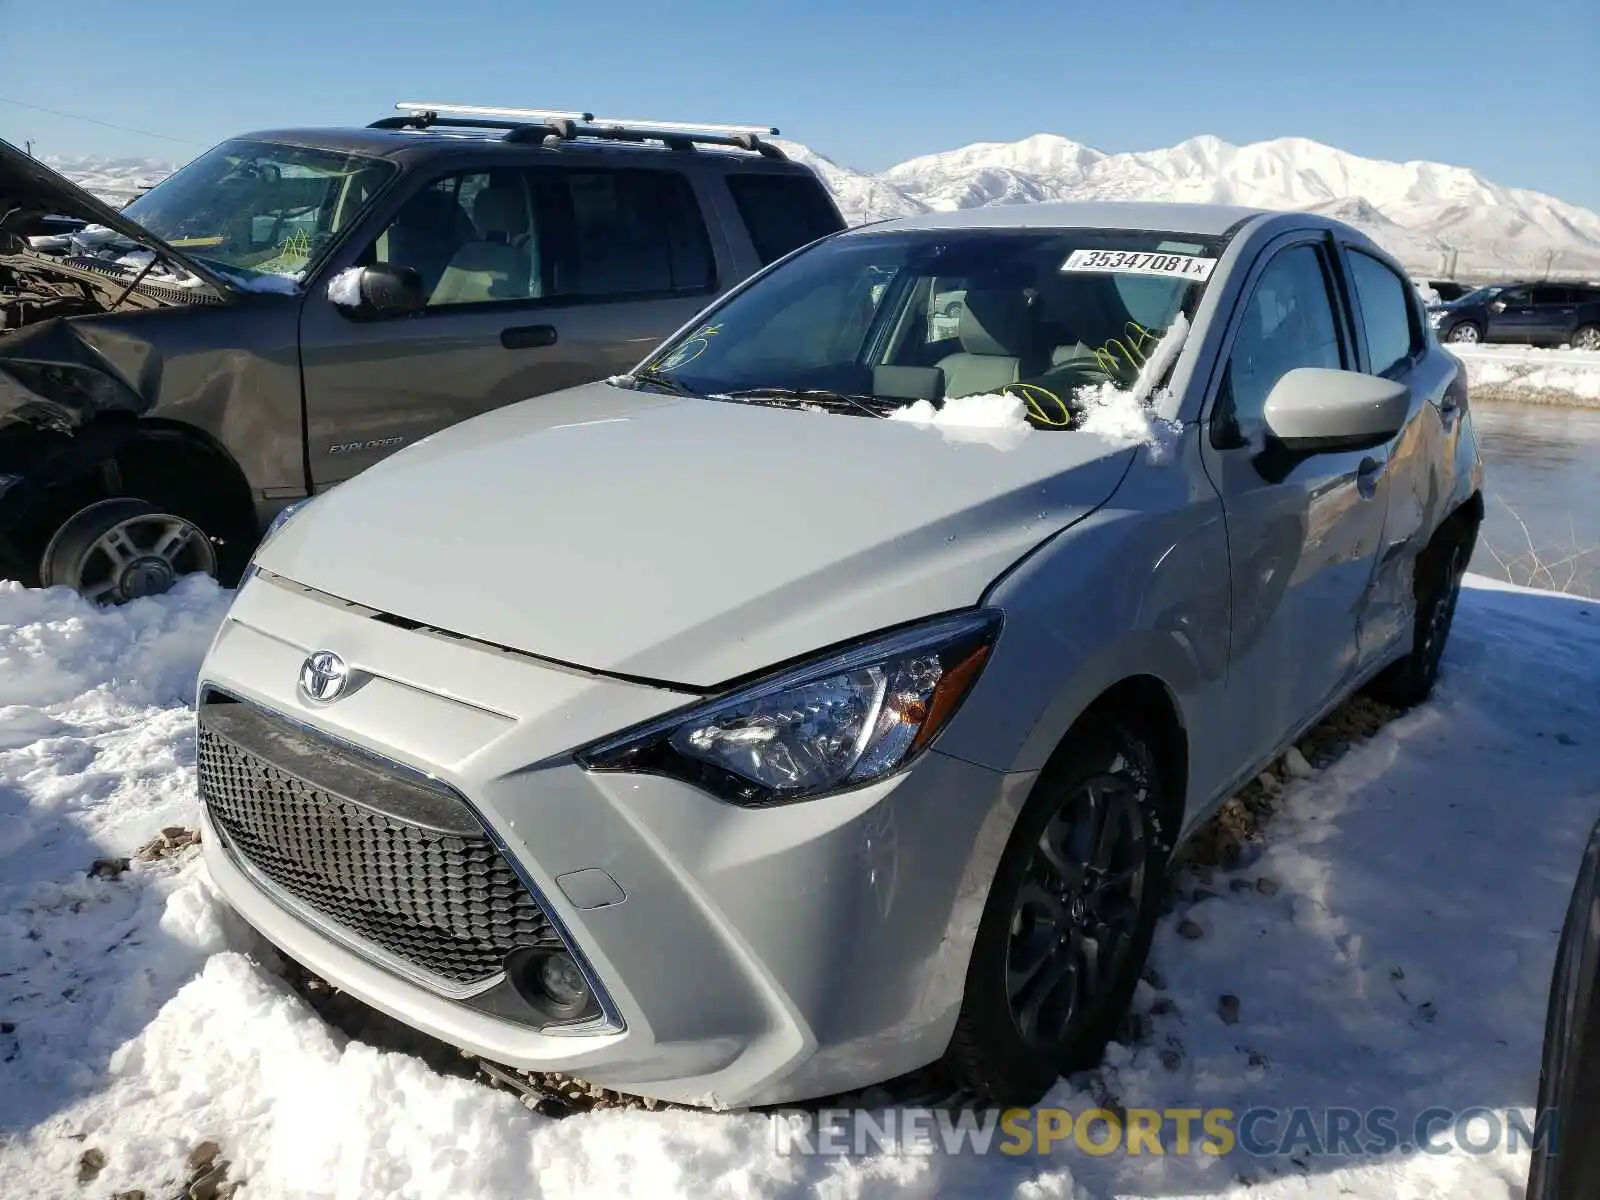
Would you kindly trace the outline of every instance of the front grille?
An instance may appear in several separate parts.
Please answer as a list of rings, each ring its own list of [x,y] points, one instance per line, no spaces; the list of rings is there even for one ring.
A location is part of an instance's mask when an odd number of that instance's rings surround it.
[[[459,990],[499,977],[506,954],[517,947],[562,945],[550,922],[465,804],[452,793],[404,775],[357,752],[250,705],[215,698],[201,706],[198,723],[199,790],[213,823],[250,867],[311,910],[403,962]]]

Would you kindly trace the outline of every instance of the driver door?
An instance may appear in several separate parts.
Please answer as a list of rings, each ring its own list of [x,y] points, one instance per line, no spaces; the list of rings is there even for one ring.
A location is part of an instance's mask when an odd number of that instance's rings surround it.
[[[1331,247],[1323,235],[1304,232],[1279,241],[1256,263],[1231,326],[1231,340],[1202,448],[1207,469],[1222,498],[1229,549],[1232,618],[1228,688],[1234,761],[1255,764],[1321,711],[1357,670],[1361,623],[1382,542],[1387,497],[1386,448],[1305,455],[1290,453],[1267,433],[1262,414],[1268,394],[1283,375],[1296,367],[1350,368],[1356,361],[1353,333],[1332,286]]]

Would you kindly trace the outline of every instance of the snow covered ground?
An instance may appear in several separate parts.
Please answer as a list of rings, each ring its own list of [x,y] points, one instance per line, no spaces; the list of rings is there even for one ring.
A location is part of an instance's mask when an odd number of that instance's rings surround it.
[[[274,973],[275,958],[215,897],[195,847],[141,862],[134,852],[163,826],[194,825],[194,749],[188,705],[198,664],[229,595],[198,579],[168,596],[96,613],[68,594],[0,584],[0,1170],[6,1195],[104,1197],[136,1187],[152,1200],[176,1193],[196,1145],[215,1141],[244,1197],[884,1196],[1441,1197],[1469,1200],[1519,1196],[1527,1154],[1402,1154],[1354,1162],[1328,1156],[1089,1156],[1066,1141],[1049,1154],[796,1156],[765,1116],[618,1111],[553,1120],[530,1113],[508,1094],[435,1072],[418,1059],[349,1041],[330,1028]],[[1471,578],[1436,702],[1390,724],[1319,772],[1296,761],[1278,815],[1235,873],[1219,872],[1162,921],[1153,957],[1165,990],[1140,986],[1149,1035],[1133,1048],[1115,1046],[1094,1090],[1132,1108],[1347,1108],[1531,1110],[1555,937],[1588,825],[1600,811],[1600,605]],[[1078,1111],[1096,1105],[1084,1080],[1060,1086],[1051,1101]],[[1218,997],[1238,997],[1236,1024],[1223,1021]]]
[[[1481,391],[1502,398],[1600,408],[1600,352],[1571,349],[1550,349],[1504,344],[1452,345],[1448,348],[1466,363],[1469,383],[1475,395]]]

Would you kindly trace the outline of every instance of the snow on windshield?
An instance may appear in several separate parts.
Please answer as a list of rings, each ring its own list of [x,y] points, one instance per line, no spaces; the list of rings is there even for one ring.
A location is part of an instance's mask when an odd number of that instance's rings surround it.
[[[1031,432],[1032,426],[1028,423],[1026,402],[1021,396],[1006,394],[978,394],[947,399],[942,408],[935,408],[928,400],[921,400],[890,413],[888,419],[935,427],[951,442],[981,442],[1003,449],[1013,446],[1022,437]]]
[[[1085,414],[1077,427],[1079,431],[1104,436],[1112,440],[1147,444],[1153,459],[1159,460],[1170,447],[1181,428],[1180,423],[1157,418],[1150,404],[1158,384],[1176,360],[1187,337],[1189,327],[1186,316],[1179,313],[1142,366],[1131,388],[1119,388],[1113,382],[1079,388],[1074,397]]]
[[[1153,459],[1161,459],[1182,426],[1155,416],[1150,401],[1182,350],[1189,328],[1186,317],[1179,312],[1144,361],[1134,382],[1125,388],[1111,382],[1079,387],[1072,396],[1080,415],[1073,429],[1121,443],[1148,445]],[[1036,428],[1028,419],[1031,410],[1037,414],[1038,401],[1030,401],[1026,393],[990,393],[949,398],[940,409],[923,399],[892,412],[888,418],[937,428],[951,441],[978,441],[1005,448]]]

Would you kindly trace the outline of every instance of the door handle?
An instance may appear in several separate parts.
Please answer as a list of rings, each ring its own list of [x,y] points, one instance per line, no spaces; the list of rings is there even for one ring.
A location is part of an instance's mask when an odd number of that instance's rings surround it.
[[[1376,495],[1378,484],[1387,469],[1387,460],[1380,460],[1369,456],[1362,459],[1357,471],[1357,493],[1364,499],[1369,499]]]
[[[550,325],[532,325],[505,328],[500,335],[500,340],[503,347],[509,349],[537,348],[550,346],[556,344],[558,337],[556,329]]]

